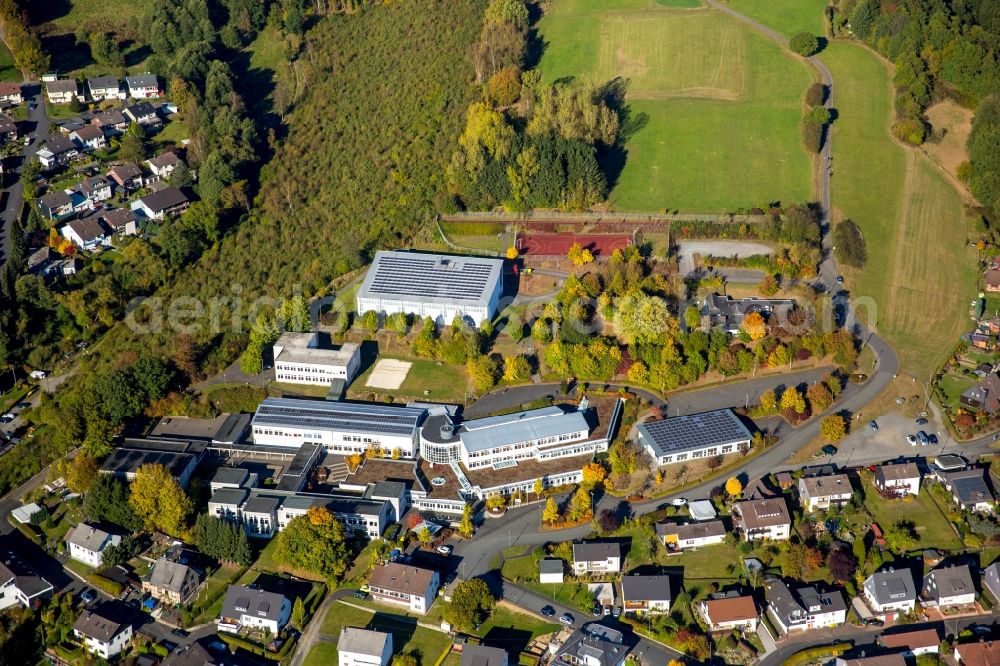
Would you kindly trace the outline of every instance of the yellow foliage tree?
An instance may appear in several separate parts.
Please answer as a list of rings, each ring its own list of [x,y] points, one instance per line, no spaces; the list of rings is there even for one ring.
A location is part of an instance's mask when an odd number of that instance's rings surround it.
[[[766,336],[766,324],[761,314],[757,312],[752,312],[745,317],[742,324],[742,329],[750,336],[751,340],[757,340]]]
[[[131,482],[129,503],[134,512],[143,519],[146,529],[157,530],[176,536],[184,529],[188,517],[193,509],[193,502],[166,468],[159,464],[144,464],[137,470],[135,479]]]
[[[820,428],[821,434],[827,442],[833,442],[838,441],[846,435],[846,426],[844,418],[839,415],[831,415],[826,417],[822,420]]]
[[[643,384],[647,382],[649,374],[647,366],[641,361],[635,361],[629,368],[627,372],[627,377],[630,382],[638,384]]]
[[[552,524],[559,521],[560,516],[558,506],[553,498],[551,496],[547,501],[543,513],[543,521],[547,523]]]
[[[742,492],[743,488],[741,482],[735,477],[730,477],[725,484],[725,489],[728,495],[732,497],[736,497]]]
[[[518,250],[513,246],[509,246],[506,251],[506,259],[513,260],[518,258],[519,254]]]
[[[581,267],[594,261],[594,257],[591,251],[582,247],[579,243],[574,243],[568,251],[567,256],[573,264],[574,266]]]
[[[606,478],[606,469],[600,463],[592,462],[583,466],[582,471],[582,481],[583,485],[591,487],[598,485]]]
[[[799,414],[804,413],[806,405],[804,397],[796,388],[789,386],[782,393],[780,403],[781,410],[792,410]]]

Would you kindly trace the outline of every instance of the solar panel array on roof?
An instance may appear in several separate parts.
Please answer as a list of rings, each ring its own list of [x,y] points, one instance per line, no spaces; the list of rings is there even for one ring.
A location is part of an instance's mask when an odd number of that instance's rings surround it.
[[[372,405],[362,405],[334,402],[292,399],[267,398],[258,408],[253,418],[253,426],[281,426],[404,436],[413,435],[426,413],[423,409]]]
[[[358,298],[384,297],[403,300],[428,300],[452,302],[486,304],[501,276],[502,260],[472,257],[404,252],[382,251],[377,253],[374,261],[358,294]]]
[[[699,449],[719,445],[736,443],[751,440],[751,433],[729,408],[697,414],[669,418],[659,421],[643,423],[638,426],[640,436],[658,450],[660,455]]]

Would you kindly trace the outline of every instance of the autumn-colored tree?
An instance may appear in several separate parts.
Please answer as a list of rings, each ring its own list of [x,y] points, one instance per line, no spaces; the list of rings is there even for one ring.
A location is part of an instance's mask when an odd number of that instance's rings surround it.
[[[512,260],[517,259],[519,255],[518,251],[513,245],[507,248],[505,254],[507,259]]]
[[[560,518],[560,512],[557,504],[553,498],[549,496],[544,509],[542,518],[544,522],[551,524],[558,522]]]
[[[57,473],[64,478],[69,489],[76,493],[86,493],[99,473],[99,469],[95,461],[90,457],[81,453],[70,461],[62,459],[56,464]]]
[[[841,415],[834,414],[823,418],[821,422],[820,430],[821,434],[826,441],[831,443],[841,440],[846,434],[846,425],[845,420]]]
[[[303,569],[321,575],[330,580],[339,581],[347,570],[350,559],[350,550],[347,543],[347,536],[343,525],[327,508],[318,506],[307,510],[306,514],[293,519],[278,533],[273,558],[275,562],[291,567]]]
[[[529,380],[531,376],[531,368],[527,358],[521,355],[506,356],[504,360],[503,381],[510,383],[523,383]]]
[[[474,531],[474,525],[472,517],[472,505],[467,503],[463,508],[463,513],[458,528],[459,533],[466,538],[472,538]]]
[[[590,250],[582,247],[579,243],[574,243],[568,251],[567,256],[574,266],[581,267],[594,261],[594,256]]]
[[[758,291],[763,295],[769,297],[773,296],[780,290],[780,286],[774,275],[768,274],[758,284]]]
[[[825,384],[820,382],[816,382],[807,389],[807,397],[810,405],[814,413],[825,411],[833,403],[833,396]]]
[[[772,413],[777,411],[777,400],[775,392],[773,389],[767,389],[761,393],[759,400],[759,405],[762,412],[767,413]]]
[[[544,489],[544,481],[540,477],[535,480],[533,490],[536,496],[540,496]]]
[[[357,469],[362,463],[364,459],[362,455],[357,453],[347,456],[347,464],[351,472],[358,470]]]
[[[627,372],[627,378],[632,383],[639,384],[643,384],[647,382],[649,377],[649,372],[647,366],[641,361],[635,361],[629,368]]]
[[[592,516],[592,501],[589,491],[583,487],[580,487],[571,498],[567,513],[569,520],[576,521],[590,519]]]
[[[802,414],[805,410],[806,406],[804,396],[794,387],[790,386],[785,388],[781,395],[780,406],[782,411],[791,410],[798,414]]]
[[[607,472],[603,465],[597,462],[592,462],[584,465],[582,469],[582,485],[589,487],[593,487],[598,485],[603,482],[606,477]]]
[[[757,312],[752,312],[745,317],[742,324],[742,330],[746,332],[752,340],[758,340],[764,337],[767,332],[766,322],[761,314]]]
[[[433,536],[429,529],[424,525],[417,533],[417,537],[419,541],[423,544],[429,544],[433,540]]]
[[[193,509],[193,502],[167,468],[159,464],[145,464],[140,466],[130,487],[129,503],[137,516],[141,517],[147,529],[161,531],[174,536],[179,535],[185,527],[187,519]]]
[[[726,481],[725,488],[727,494],[731,497],[735,497],[739,496],[743,489],[742,485],[738,478],[732,477]]]

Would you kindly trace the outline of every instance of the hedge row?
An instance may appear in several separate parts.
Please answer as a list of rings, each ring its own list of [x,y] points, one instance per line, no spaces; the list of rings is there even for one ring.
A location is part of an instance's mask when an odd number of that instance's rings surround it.
[[[114,597],[120,596],[125,589],[122,584],[104,577],[95,572],[87,576],[87,581],[94,586]]]
[[[236,649],[243,649],[255,655],[263,657],[267,659],[280,662],[286,658],[294,647],[296,640],[294,637],[287,638],[279,651],[275,652],[269,650],[261,644],[227,633],[219,633],[216,635],[227,644],[235,652]]]

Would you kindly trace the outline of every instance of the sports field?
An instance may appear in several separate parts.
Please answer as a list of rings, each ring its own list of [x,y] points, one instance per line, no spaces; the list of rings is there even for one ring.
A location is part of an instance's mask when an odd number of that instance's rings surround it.
[[[925,379],[947,358],[967,324],[968,301],[976,295],[975,249],[967,245],[968,225],[959,195],[942,174],[921,153],[905,149],[891,139],[888,130],[892,109],[890,74],[884,62],[868,50],[854,44],[836,42],[823,51],[822,58],[834,77],[839,118],[833,127],[834,173],[831,184],[834,208],[860,225],[866,240],[869,257],[866,268],[854,275],[845,269],[855,298],[870,298],[877,308],[877,330],[891,342],[899,355],[903,370]]]
[[[612,6],[600,0],[564,0],[551,4],[538,25],[545,48],[540,68],[546,81],[567,77],[591,77],[601,82],[619,76],[629,80],[628,102],[632,113],[647,115],[646,125],[627,140],[625,165],[609,197],[616,209],[647,211],[678,209],[686,211],[719,211],[771,201],[802,201],[811,198],[811,162],[800,141],[802,98],[814,76],[807,66],[747,27],[719,11],[679,1],[621,0]]]

